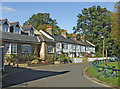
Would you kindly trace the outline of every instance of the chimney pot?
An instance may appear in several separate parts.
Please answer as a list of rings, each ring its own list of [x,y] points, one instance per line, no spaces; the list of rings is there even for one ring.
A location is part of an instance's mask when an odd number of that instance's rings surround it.
[[[62,30],[61,33],[62,36],[66,38],[67,38],[67,31],[66,30]]]
[[[77,35],[78,34],[74,33],[72,38],[75,40],[77,40]]]
[[[53,33],[52,26],[47,26],[47,27],[46,31],[50,34],[53,35]]]
[[[81,39],[84,40],[85,40],[85,36],[81,36]]]

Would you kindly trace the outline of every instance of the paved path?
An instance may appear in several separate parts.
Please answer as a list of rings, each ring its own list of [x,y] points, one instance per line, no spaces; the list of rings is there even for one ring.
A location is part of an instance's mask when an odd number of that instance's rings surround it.
[[[104,87],[104,86],[97,84],[85,78],[82,74],[83,70],[84,72],[85,67],[87,67],[91,65],[91,63],[82,63],[80,64],[74,64],[64,65],[52,66],[48,66],[40,67],[32,69],[24,69],[25,71],[20,72],[8,75],[9,76],[4,77],[4,81],[5,81],[3,84],[4,87],[33,87]]]

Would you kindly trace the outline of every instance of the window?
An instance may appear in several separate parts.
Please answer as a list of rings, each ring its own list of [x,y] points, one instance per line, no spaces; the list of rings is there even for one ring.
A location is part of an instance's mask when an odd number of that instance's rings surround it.
[[[72,45],[72,49],[75,49],[75,45]]]
[[[15,27],[17,28],[13,31],[16,31],[13,33],[19,33],[19,27]]]
[[[8,32],[8,25],[5,25],[4,28],[5,30],[4,31]]]
[[[79,47],[80,46],[76,45],[76,49],[79,49]]]
[[[12,25],[10,28],[10,32],[14,33],[12,32],[14,32],[14,27]]]
[[[17,54],[17,44],[5,44],[5,53],[8,54]]]
[[[23,44],[22,47],[22,53],[31,53],[31,45],[25,44]]]
[[[11,44],[11,54],[16,54],[17,52],[17,45],[15,44]]]
[[[53,48],[55,47],[51,46],[47,46],[47,53],[54,53]]]
[[[33,36],[34,36],[34,31],[32,30],[30,30],[30,35]]]
[[[6,21],[2,26],[2,31],[4,31],[8,32],[9,31],[9,27]]]
[[[57,43],[56,46],[56,48],[60,49],[60,43]]]
[[[5,54],[10,54],[11,52],[11,48],[10,50],[11,46],[10,48],[11,45],[9,44],[5,44]]]
[[[63,49],[68,49],[68,45],[67,44],[63,44]]]

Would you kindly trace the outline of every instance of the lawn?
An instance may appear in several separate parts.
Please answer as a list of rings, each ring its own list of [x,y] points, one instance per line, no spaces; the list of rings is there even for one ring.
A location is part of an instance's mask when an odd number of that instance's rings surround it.
[[[120,87],[120,72],[118,72],[118,76],[117,77],[113,77],[109,76],[111,77],[106,77],[100,76],[99,79],[102,81],[104,81],[114,86],[116,86]],[[96,71],[92,66],[87,69],[88,73],[96,78],[99,78],[97,77],[98,75],[97,69]],[[106,64],[111,67],[114,66],[115,66],[115,69],[118,69],[116,68],[120,69],[120,62],[111,62]],[[98,65],[103,66],[105,66],[106,68],[105,63],[103,63]],[[102,73],[101,71],[100,74]],[[100,70],[101,70],[101,69],[100,68]]]

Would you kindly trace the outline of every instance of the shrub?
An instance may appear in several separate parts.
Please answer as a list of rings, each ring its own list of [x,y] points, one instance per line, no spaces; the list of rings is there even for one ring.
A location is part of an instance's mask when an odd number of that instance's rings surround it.
[[[50,61],[46,60],[44,62],[45,64],[49,62]]]
[[[63,53],[59,55],[57,60],[61,61],[62,63],[65,59],[65,55]]]
[[[34,60],[30,63],[36,64],[40,63],[38,62],[40,61],[36,59]]]
[[[11,56],[5,55],[5,60],[9,63],[13,62],[12,61],[10,57]]]
[[[65,59],[67,59],[68,63],[70,61],[70,57],[65,57]]]

